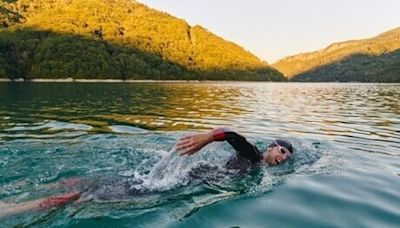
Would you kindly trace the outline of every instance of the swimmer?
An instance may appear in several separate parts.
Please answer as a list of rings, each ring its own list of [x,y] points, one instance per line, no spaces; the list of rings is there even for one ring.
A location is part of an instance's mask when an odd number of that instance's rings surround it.
[[[215,141],[227,141],[237,152],[226,164],[226,168],[244,170],[250,168],[255,165],[259,164],[278,165],[288,160],[292,156],[293,150],[292,144],[287,139],[277,139],[273,140],[264,153],[260,153],[257,147],[248,142],[246,138],[233,131],[222,128],[218,128],[211,131],[184,137],[179,140],[176,147],[180,155],[192,155],[208,144]]]
[[[273,140],[264,153],[260,153],[257,147],[248,142],[245,137],[233,131],[222,128],[218,128],[208,132],[195,134],[190,136],[185,136],[177,141],[176,148],[180,156],[191,155],[198,152],[209,143],[219,141],[226,141],[236,150],[236,154],[229,159],[225,165],[226,169],[233,169],[243,171],[248,170],[255,166],[264,164],[273,165],[281,164],[291,158],[293,151],[292,143],[285,139],[277,139]],[[73,189],[79,185],[88,185],[85,191],[71,190],[64,194],[16,204],[0,202],[0,219],[25,212],[30,211],[43,211],[63,206],[69,203],[76,203],[102,199],[115,200],[128,198],[137,193],[130,188],[131,183],[117,180],[113,180],[107,184],[100,182],[85,180],[81,178],[71,178],[62,181],[56,184],[51,184],[52,188],[58,188]]]

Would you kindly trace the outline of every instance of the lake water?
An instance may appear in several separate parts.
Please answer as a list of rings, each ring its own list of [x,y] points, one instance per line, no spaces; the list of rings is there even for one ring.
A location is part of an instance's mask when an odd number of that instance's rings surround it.
[[[133,187],[148,194],[140,194],[124,201],[75,203],[48,211],[35,211],[0,219],[0,226],[31,225],[42,227],[58,226],[91,227],[279,227],[399,227],[400,217],[400,84],[334,84],[255,83],[0,83],[0,210],[10,203],[18,203],[58,194],[64,190],[46,187],[73,176],[103,182],[118,179],[131,179],[139,181]],[[292,161],[273,167],[261,167],[246,174],[220,177],[217,171],[207,173],[202,179],[192,181],[189,174],[201,164],[208,164],[222,169],[224,163],[234,151],[226,142],[212,143],[194,156],[179,158],[173,149],[176,140],[185,135],[203,131],[220,126],[228,127],[241,133],[262,150],[276,137],[286,137],[294,144],[295,152]]]

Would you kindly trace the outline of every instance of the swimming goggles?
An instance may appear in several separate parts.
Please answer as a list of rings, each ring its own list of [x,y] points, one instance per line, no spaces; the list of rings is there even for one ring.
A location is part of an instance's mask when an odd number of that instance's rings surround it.
[[[278,151],[279,149],[280,153],[284,154],[289,153],[287,154],[291,155],[290,151],[285,147],[280,145],[274,140],[272,141],[277,147],[278,145]]]

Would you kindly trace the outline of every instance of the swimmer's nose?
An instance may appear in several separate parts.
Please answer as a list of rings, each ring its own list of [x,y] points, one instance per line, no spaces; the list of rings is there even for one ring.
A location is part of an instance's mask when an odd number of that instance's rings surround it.
[[[281,156],[277,155],[276,157],[275,155],[275,161],[278,165],[279,164],[283,161],[282,160]]]

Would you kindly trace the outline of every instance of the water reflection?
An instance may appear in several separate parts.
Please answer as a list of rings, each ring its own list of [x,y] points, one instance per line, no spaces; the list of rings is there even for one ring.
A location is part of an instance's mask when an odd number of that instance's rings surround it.
[[[231,209],[236,216],[238,210],[258,210],[262,207],[274,208],[266,217],[264,209],[257,217],[258,224],[269,224],[271,216],[282,215],[284,221],[299,222],[299,217],[286,217],[289,203],[297,202],[292,215],[297,215],[296,210],[316,216],[308,221],[315,221],[325,215],[309,202],[317,200],[316,204],[326,206],[333,213],[344,212],[349,222],[357,219],[359,225],[371,214],[358,217],[343,210],[343,205],[351,206],[355,199],[366,197],[354,196],[354,192],[367,192],[371,201],[383,205],[384,209],[371,203],[371,209],[387,215],[399,199],[396,194],[387,195],[387,190],[398,189],[398,183],[392,179],[398,178],[400,147],[400,124],[399,111],[400,85],[368,84],[229,83],[111,83],[0,83],[0,173],[4,173],[0,181],[0,199],[13,202],[24,201],[52,194],[38,191],[37,186],[47,183],[54,183],[65,177],[78,176],[113,175],[125,178],[138,177],[152,187],[172,187],[174,191],[130,205],[121,205],[124,210],[120,210],[114,205],[86,205],[82,208],[66,207],[53,217],[38,219],[44,224],[76,224],[83,219],[112,218],[113,213],[130,221],[116,220],[112,222],[137,225],[141,217],[152,218],[159,224],[165,221],[174,221],[193,214],[200,208],[219,202],[220,213],[227,214]],[[203,152],[188,158],[177,158],[175,154],[170,152],[177,139],[188,132],[208,129],[219,125],[231,127],[244,134],[263,151],[272,138],[285,136],[291,140],[296,150],[292,161],[276,167],[262,167],[259,175],[248,175],[242,179],[218,183],[214,186],[193,184],[180,188],[191,169],[200,163],[215,165],[223,164],[233,151],[229,144],[215,143],[206,147]],[[287,186],[291,198],[285,203],[272,206],[265,201],[288,199],[282,195],[275,197]],[[197,212],[211,212],[205,218],[218,217],[217,225],[224,215],[212,213],[212,207],[207,207]],[[32,218],[23,216],[18,220],[10,219],[11,224],[30,224]],[[242,207],[238,199],[237,195],[250,202],[252,206]],[[159,175],[149,175],[155,170],[168,176],[160,182]],[[380,180],[383,188],[375,189],[375,180]],[[372,221],[381,224],[387,220],[382,217]],[[354,175],[352,181],[339,176],[344,173],[345,178]],[[294,181],[294,185],[287,185],[285,181]],[[265,194],[268,198],[261,199],[256,197]],[[239,202],[235,207],[225,206],[230,204]],[[343,194],[343,188],[349,193]],[[301,182],[295,182],[301,177]]]
[[[309,84],[283,83],[129,83],[0,83],[0,131],[3,139],[31,137],[56,134],[76,129],[67,124],[87,125],[86,133],[112,132],[115,125],[138,127],[143,129],[169,131],[193,129],[207,129],[217,126],[229,126],[245,133],[264,134],[271,136],[324,137],[340,143],[365,144],[365,139],[372,148],[384,146],[389,151],[398,151],[400,120],[399,115],[400,86],[385,84]],[[58,121],[60,126],[56,126]]]
[[[2,111],[1,115],[9,118],[1,120],[3,124],[24,123],[35,123],[47,120],[55,120],[92,125],[95,132],[109,132],[108,126],[116,124],[139,126],[146,129],[169,130],[185,129],[189,127],[194,128],[205,128],[219,120],[238,115],[244,110],[236,105],[240,92],[230,88],[207,87],[199,85],[173,84],[159,84],[155,83],[139,84],[61,84],[54,83],[44,84],[37,83],[31,84],[22,84],[2,83],[0,90]]]

